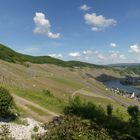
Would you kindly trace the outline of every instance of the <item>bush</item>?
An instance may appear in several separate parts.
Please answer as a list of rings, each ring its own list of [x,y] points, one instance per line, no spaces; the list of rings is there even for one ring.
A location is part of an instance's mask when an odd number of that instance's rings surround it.
[[[107,114],[108,116],[112,116],[113,106],[110,104],[108,104],[107,107]]]
[[[112,105],[108,105],[107,108],[107,115],[104,110],[101,106],[98,106],[91,102],[85,102],[81,101],[79,97],[76,97],[71,99],[69,105],[65,107],[64,113],[66,114],[64,115],[73,115],[83,118],[81,119],[86,119],[91,121],[94,124],[92,125],[91,123],[91,127],[95,128],[95,123],[98,127],[99,126],[100,131],[102,132],[102,130],[107,130],[107,133],[108,131],[110,137],[114,140],[124,140],[128,139],[129,140],[140,139],[140,132],[139,134],[140,126],[138,125],[132,125],[128,122],[118,117],[112,115],[113,106]],[[139,112],[137,107],[135,107],[129,109],[131,115],[132,117],[133,115],[132,120],[137,120],[134,122],[137,122],[139,114],[138,112]],[[97,133],[97,131],[99,129],[96,128],[95,129]]]
[[[34,132],[38,132],[39,128],[38,126],[35,126],[33,129]]]
[[[127,110],[129,114],[131,117],[130,122],[135,125],[138,125],[139,124],[140,116],[140,111],[138,106],[129,106]]]
[[[69,116],[65,116],[58,118],[59,120],[57,124],[53,122],[50,123],[45,126],[47,130],[46,134],[43,136],[41,136],[38,138],[35,139],[45,140],[47,139],[50,140],[108,140],[110,139],[108,135],[107,134],[106,130],[102,128],[100,128],[96,126],[94,127],[95,128],[91,127],[90,122],[82,120],[81,118],[75,116],[71,116],[67,115]]]
[[[93,120],[97,118],[98,116],[98,121],[100,121],[101,122],[104,118],[103,119],[104,115],[104,111],[102,107],[100,106],[97,107],[96,105],[91,102],[82,102],[80,98],[78,96],[74,98],[73,97],[70,101],[70,104],[69,105],[65,107],[64,111],[65,115],[72,114],[70,115],[75,115],[81,117],[85,119],[92,119],[90,120],[94,119]]]
[[[51,97],[53,97],[53,95],[50,90],[45,90],[44,88],[43,92],[46,96]]]
[[[10,114],[11,116],[12,110],[15,106],[13,99],[13,98],[10,94],[8,90],[2,87],[0,87],[0,117],[9,117]]]

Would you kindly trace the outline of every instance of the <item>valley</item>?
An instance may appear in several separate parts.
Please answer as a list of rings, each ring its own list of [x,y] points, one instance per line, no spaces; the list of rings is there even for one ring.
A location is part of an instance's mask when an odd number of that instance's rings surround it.
[[[15,120],[14,123],[20,122],[23,118],[29,118],[38,122],[44,123],[48,124],[61,116],[65,116],[64,110],[70,105],[71,100],[75,100],[78,96],[82,102],[88,102],[91,104],[95,104],[96,106],[105,110],[108,105],[113,105],[113,111],[112,113],[114,117],[119,118],[126,122],[129,121],[128,108],[130,106],[138,106],[140,109],[140,103],[133,99],[125,97],[120,94],[116,94],[112,88],[120,89],[120,91],[126,86],[118,85],[115,81],[119,81],[119,79],[125,79],[128,74],[132,76],[140,76],[136,73],[130,73],[122,69],[119,70],[113,67],[105,66],[91,65],[80,62],[80,67],[74,66],[63,66],[47,63],[33,63],[28,61],[23,63],[17,62],[15,63],[3,60],[0,60],[0,86],[6,88],[11,94],[18,109],[19,117],[19,121]],[[135,92],[134,87],[132,88],[128,86],[127,90],[131,92]],[[35,126],[29,131],[33,131],[30,135],[35,132],[33,132]],[[74,64],[79,63],[75,61]],[[69,63],[68,61],[64,63]],[[111,82],[114,81],[115,84]],[[138,93],[140,91],[137,89]],[[43,132],[47,130],[42,130]],[[19,130],[20,132],[20,125]]]
[[[126,107],[130,105],[130,101],[128,101],[132,99],[125,99],[122,97],[118,95],[114,95],[111,91],[106,91],[106,89],[105,85],[101,82],[96,79],[103,74],[118,78],[122,77],[119,73],[111,69],[101,68],[90,68],[86,67],[80,68],[75,68],[63,67],[50,64],[38,64],[28,63],[29,67],[23,66],[25,65],[11,63],[4,61],[0,60],[0,66],[1,64],[0,71],[0,82],[1,86],[3,86],[9,89],[12,93],[28,100],[36,103],[44,107],[57,113],[61,113],[64,107],[64,106],[68,104],[68,101],[71,96],[79,95],[86,99],[87,101],[92,99],[92,103],[93,102],[95,101],[95,103],[100,104],[104,107],[109,103],[113,103],[115,106],[115,108],[122,108],[120,109],[124,112],[126,112],[125,106]],[[44,95],[43,90],[49,90],[53,93],[54,97],[48,97]],[[139,105],[140,104],[132,100],[133,104]],[[98,100],[100,101],[98,103],[97,100]],[[20,105],[20,102],[17,103]],[[28,106],[26,106],[27,110]]]
[[[140,140],[140,42],[139,38],[140,34],[139,30],[140,16],[140,0],[130,0],[126,1],[118,0],[67,0],[12,0],[13,1],[3,0],[0,4],[0,140]]]

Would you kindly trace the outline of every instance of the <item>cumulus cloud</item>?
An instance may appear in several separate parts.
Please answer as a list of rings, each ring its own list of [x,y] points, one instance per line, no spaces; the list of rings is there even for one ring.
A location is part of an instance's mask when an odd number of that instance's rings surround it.
[[[61,54],[49,54],[48,56],[61,59],[63,58],[63,55]]]
[[[91,30],[97,32],[97,31],[101,31],[107,28],[108,27],[115,25],[116,25],[117,21],[113,19],[108,19],[102,15],[96,15],[96,13],[93,13],[91,14],[88,13],[84,15],[84,20],[85,18],[86,24],[87,24],[91,26]]]
[[[84,11],[86,11],[90,9],[91,9],[91,7],[86,5],[85,3],[84,5],[80,6],[80,9]]]
[[[127,59],[126,58],[124,54],[122,54],[118,53],[120,52],[112,52],[111,54],[111,58],[112,60],[117,62],[118,61]]]
[[[100,52],[98,51],[94,51],[94,54],[98,54]]]
[[[68,54],[70,55],[68,56],[75,57],[80,57],[81,56],[80,52],[72,52]]]
[[[92,54],[97,55],[99,52],[95,50],[95,51],[91,49],[86,49],[88,50],[85,50],[81,53],[84,55],[94,55]]]
[[[128,60],[126,56],[118,51],[108,51],[110,52],[102,53],[104,54],[100,53],[98,54],[96,60],[96,62],[103,64],[119,63],[123,63],[128,62]]]
[[[59,38],[60,37],[60,33],[52,33],[51,30],[51,26],[50,21],[46,18],[44,13],[40,12],[36,12],[35,17],[33,19],[36,26],[34,30],[34,33],[45,35],[50,38]]]
[[[89,57],[86,56],[85,59],[87,61],[89,61]]]
[[[85,55],[89,55],[93,54],[93,51],[91,50],[84,50],[83,53]]]
[[[115,48],[117,47],[117,44],[115,43],[110,43],[110,47]]]
[[[97,57],[99,60],[104,60],[105,58],[102,54],[98,54]]]
[[[119,55],[120,59],[125,60],[126,58],[126,56],[122,54]]]
[[[131,45],[129,49],[129,52],[132,53],[140,53],[140,46],[137,44],[133,44],[135,45]]]

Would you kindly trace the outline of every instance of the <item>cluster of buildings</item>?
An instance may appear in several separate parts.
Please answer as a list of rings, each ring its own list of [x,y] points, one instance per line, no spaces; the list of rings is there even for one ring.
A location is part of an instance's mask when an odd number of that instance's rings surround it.
[[[106,91],[109,91],[107,90],[114,92],[116,94],[123,96],[124,98],[128,98],[133,99],[140,102],[140,97],[137,96],[135,92],[129,93],[128,92],[123,90],[119,90],[119,88],[106,88]]]

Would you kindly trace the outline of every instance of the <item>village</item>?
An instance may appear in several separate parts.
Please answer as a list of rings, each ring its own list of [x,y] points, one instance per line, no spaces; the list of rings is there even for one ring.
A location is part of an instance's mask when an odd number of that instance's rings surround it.
[[[115,87],[110,88],[106,87],[106,91],[110,91],[114,93],[124,97],[125,98],[129,98],[134,100],[140,102],[140,96],[139,96],[134,92],[129,92],[122,90],[121,90],[118,88],[113,88]]]

